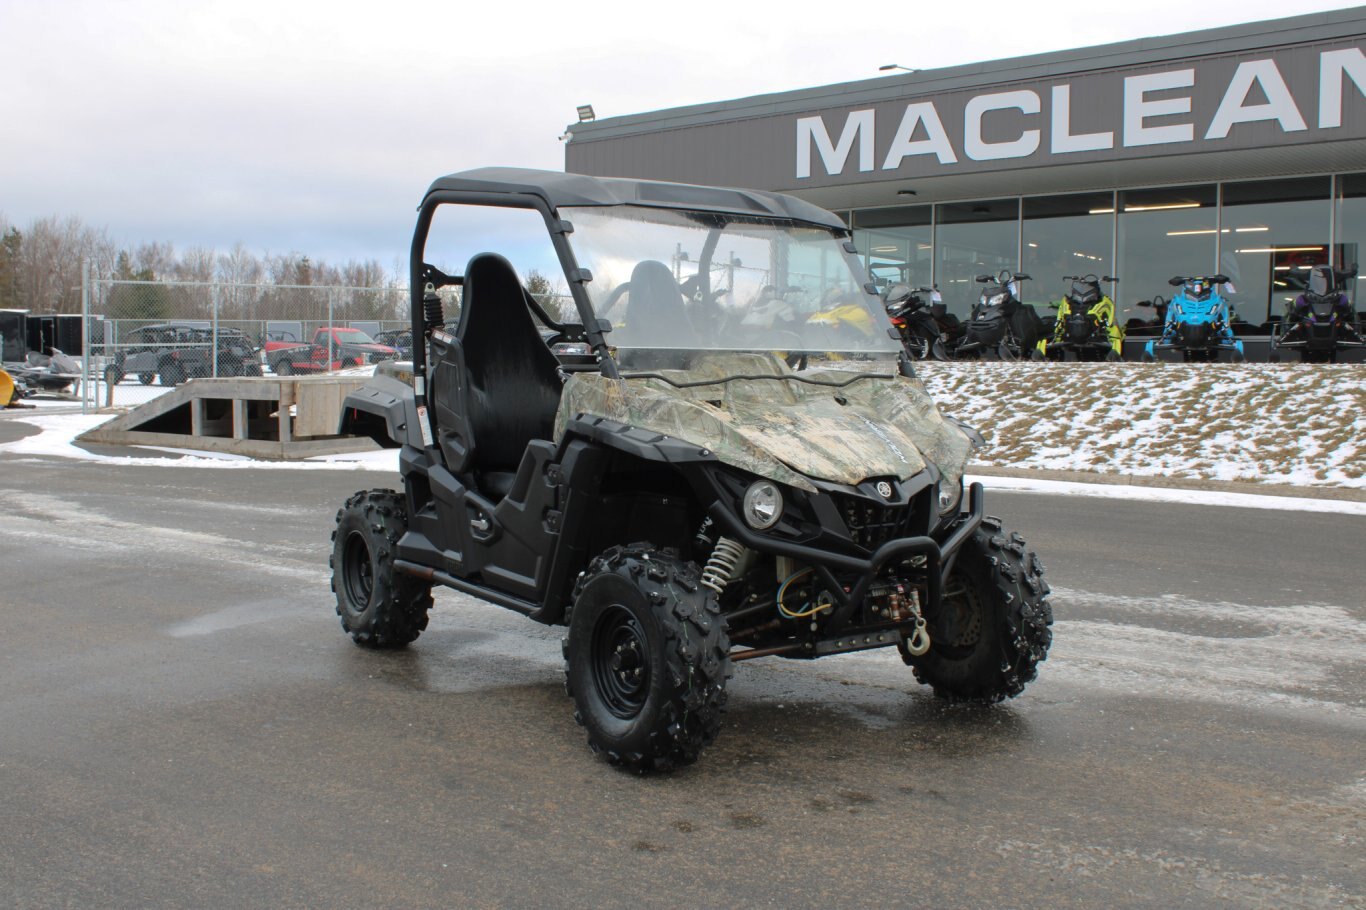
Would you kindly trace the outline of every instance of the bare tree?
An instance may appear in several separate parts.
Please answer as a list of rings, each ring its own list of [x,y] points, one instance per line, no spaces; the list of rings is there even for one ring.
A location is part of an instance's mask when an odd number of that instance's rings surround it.
[[[223,302],[224,318],[237,319],[260,318],[256,307],[261,298],[259,289],[248,287],[263,283],[265,271],[262,262],[239,241],[225,254],[218,254],[215,278],[225,286]]]
[[[132,264],[136,271],[151,274],[154,279],[166,279],[174,277],[177,269],[177,260],[173,244],[168,243],[153,242],[140,245],[132,254]]]
[[[24,307],[40,313],[73,313],[81,311],[82,261],[88,259],[95,265],[96,274],[112,272],[115,254],[113,245],[104,230],[90,228],[74,217],[63,219],[51,217],[35,220],[22,234],[16,257],[16,282],[19,297]]]

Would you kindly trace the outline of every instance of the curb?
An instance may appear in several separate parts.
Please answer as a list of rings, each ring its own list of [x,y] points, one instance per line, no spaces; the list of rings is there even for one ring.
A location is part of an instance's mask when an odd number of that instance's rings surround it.
[[[1366,502],[1366,489],[1339,487],[1312,487],[1239,481],[1220,481],[1195,478],[1173,478],[1153,476],[1109,474],[1081,471],[1015,468],[969,463],[965,473],[976,475],[1060,481],[1093,484],[1193,490],[1356,502]]]

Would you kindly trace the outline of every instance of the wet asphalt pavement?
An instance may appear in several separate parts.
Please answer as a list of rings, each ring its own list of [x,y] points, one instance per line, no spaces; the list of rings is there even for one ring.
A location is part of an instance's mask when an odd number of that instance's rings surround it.
[[[633,777],[592,757],[563,693],[558,631],[442,590],[428,631],[404,653],[363,652],[339,630],[328,585],[328,535],[337,506],[356,488],[392,485],[396,476],[355,472],[131,467],[0,455],[0,905],[8,907],[966,907],[1358,907],[1366,905],[1366,620],[1361,517],[989,492],[989,510],[1023,531],[1048,566],[1056,618],[1054,651],[1022,698],[990,709],[949,708],[934,700],[890,651],[804,662],[756,661],[737,666],[722,736],[697,765],[669,776]]]

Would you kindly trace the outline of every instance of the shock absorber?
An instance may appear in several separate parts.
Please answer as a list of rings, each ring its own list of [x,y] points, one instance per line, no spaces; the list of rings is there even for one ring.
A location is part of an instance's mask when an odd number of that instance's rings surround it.
[[[424,290],[423,303],[424,325],[426,334],[430,334],[432,330],[443,325],[444,319],[443,304],[433,284],[428,283]]]
[[[737,569],[747,553],[747,548],[735,541],[723,536],[719,536],[713,548],[711,555],[702,571],[701,584],[711,590],[719,596],[729,582],[733,580]]]

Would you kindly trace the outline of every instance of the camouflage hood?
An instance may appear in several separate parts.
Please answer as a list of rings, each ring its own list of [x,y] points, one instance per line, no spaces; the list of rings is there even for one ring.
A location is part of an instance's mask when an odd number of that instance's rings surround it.
[[[910,478],[932,463],[951,483],[960,479],[971,445],[965,433],[942,416],[920,381],[898,376],[852,374],[844,370],[810,370],[800,375],[824,384],[797,381],[779,358],[762,355],[730,355],[711,358],[691,370],[659,370],[658,376],[613,380],[597,374],[575,373],[567,381],[556,418],[555,437],[559,441],[569,420],[580,414],[594,415],[663,434],[712,451],[724,462],[763,477],[809,491],[814,489],[806,477],[853,485],[871,477]],[[730,379],[726,376],[761,376],[766,378]]]

